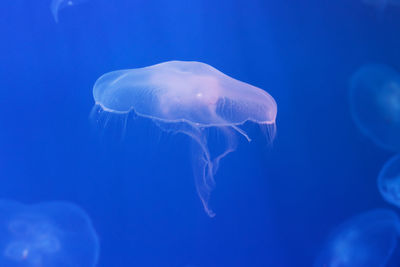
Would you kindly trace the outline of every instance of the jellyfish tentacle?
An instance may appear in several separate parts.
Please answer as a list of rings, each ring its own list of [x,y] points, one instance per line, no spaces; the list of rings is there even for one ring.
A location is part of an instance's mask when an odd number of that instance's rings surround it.
[[[215,175],[219,167],[219,164],[220,160],[230,153],[234,152],[236,150],[232,148],[230,149],[225,150],[222,154],[218,155],[213,161],[213,175]]]
[[[198,193],[200,199],[206,212],[210,217],[214,217],[215,213],[211,210],[208,204],[210,197],[211,191],[215,188],[215,184],[214,175],[215,174],[213,161],[211,159],[210,154],[204,134],[200,129],[193,127],[181,132],[192,138],[197,147],[198,148],[193,148],[192,158],[193,164],[193,174],[195,182],[196,189]]]
[[[197,153],[193,153],[193,174],[195,182],[196,189],[205,211],[209,217],[213,217],[216,215],[213,211],[209,206],[209,202],[211,191],[215,188],[214,175],[212,169],[212,162],[206,159],[205,153],[199,149]]]
[[[213,174],[215,175],[217,171],[219,168],[219,164],[220,160],[230,153],[235,151],[236,149],[236,139],[234,134],[230,127],[222,127],[218,128],[222,131],[224,138],[224,139],[226,143],[224,151],[216,156],[215,157],[212,161],[213,163]]]
[[[247,139],[248,142],[251,142],[252,140],[244,130],[235,125],[232,125],[231,127]]]
[[[260,123],[258,126],[262,133],[268,143],[272,143],[276,135],[276,124],[274,123]]]
[[[199,197],[208,216],[214,217],[215,213],[210,209],[208,204],[211,192],[215,187],[215,182],[214,178],[215,170],[214,163],[211,159],[210,153],[207,144],[207,140],[203,128],[199,128],[192,124],[184,122],[178,125],[164,122],[158,120],[154,120],[154,123],[160,128],[168,132],[181,133],[187,135],[192,139],[193,143],[192,155],[193,173],[196,189]]]
[[[210,153],[207,145],[207,141],[204,135],[204,129],[198,128],[193,126],[185,129],[181,132],[191,137],[197,147],[193,147],[192,157],[193,165],[193,174],[195,182],[196,189],[200,199],[206,212],[210,217],[214,217],[215,213],[211,210],[208,203],[210,198],[211,191],[215,188],[215,183],[214,174],[215,174],[213,161],[211,159]]]
[[[204,129],[193,127],[191,131],[184,132],[193,139],[200,149],[194,149],[193,154],[194,177],[197,191],[206,212],[210,217],[214,217],[215,213],[210,208],[208,203],[210,198],[211,191],[215,188],[215,181],[214,177],[219,167],[220,160],[230,153],[235,151],[236,146],[235,137],[232,131],[229,127],[221,127],[222,132],[226,143],[226,147],[223,152],[212,159],[204,132]]]

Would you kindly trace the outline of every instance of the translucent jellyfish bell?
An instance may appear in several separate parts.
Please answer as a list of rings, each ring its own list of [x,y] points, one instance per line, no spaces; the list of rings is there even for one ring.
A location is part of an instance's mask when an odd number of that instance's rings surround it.
[[[400,151],[400,84],[400,78],[399,73],[387,66],[381,65],[366,65],[359,69],[353,76],[351,80],[350,91],[350,105],[353,118],[359,128],[362,132],[379,146],[385,149],[395,151]]]
[[[400,208],[400,155],[396,155],[396,156],[392,158],[385,164],[380,173],[378,177],[378,188],[383,198],[388,202]]]
[[[385,266],[392,254],[396,246],[399,233],[399,218],[393,211],[385,209],[377,209],[356,216],[341,225],[331,234],[316,261],[314,267],[380,267]]]
[[[218,168],[220,159],[235,149],[234,134],[236,132],[251,140],[241,126],[248,121],[258,124],[272,137],[274,133],[275,120],[277,109],[275,101],[267,92],[248,84],[234,79],[206,64],[197,62],[171,61],[143,68],[116,71],[105,74],[98,79],[94,86],[93,93],[96,106],[100,107],[100,110],[117,114],[126,114],[133,110],[138,116],[149,118],[164,131],[181,132],[191,137],[198,145],[199,149],[193,152],[194,164],[194,174],[198,193],[206,211],[211,216],[215,215],[208,205],[209,195],[214,186],[214,176]],[[226,143],[225,149],[214,156],[209,152],[206,130],[211,127],[216,128],[221,131]]]
[[[76,206],[65,202],[52,202],[28,206],[12,201],[1,200],[0,203],[0,266],[15,267],[94,267],[97,263],[99,247],[98,239],[89,218],[82,209]]]
[[[398,0],[362,0],[363,3],[374,7],[378,9],[378,11],[382,12],[389,6],[398,6],[400,5],[400,1]]]
[[[81,3],[88,1],[89,0],[52,0],[50,7],[51,11],[56,22],[57,24],[59,19],[58,16],[59,11],[67,7],[74,6]]]

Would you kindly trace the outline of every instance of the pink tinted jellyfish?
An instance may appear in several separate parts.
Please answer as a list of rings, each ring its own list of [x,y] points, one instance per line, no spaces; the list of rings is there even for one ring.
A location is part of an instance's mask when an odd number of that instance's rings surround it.
[[[251,140],[243,128],[243,124],[249,121],[258,124],[271,139],[274,135],[277,106],[274,100],[268,93],[261,89],[240,81],[233,79],[207,64],[198,62],[171,61],[143,68],[127,70],[119,70],[104,74],[95,83],[93,92],[97,114],[104,112],[116,114],[127,114],[133,111],[136,115],[150,119],[160,128],[165,131],[183,133],[191,137],[197,144],[198,148],[193,151],[194,173],[197,191],[205,210],[211,218],[215,215],[208,205],[210,194],[215,184],[214,179],[220,160],[235,149],[234,133],[240,133],[249,141]],[[206,131],[210,128],[218,128],[225,140],[225,148],[214,156],[209,149]]]

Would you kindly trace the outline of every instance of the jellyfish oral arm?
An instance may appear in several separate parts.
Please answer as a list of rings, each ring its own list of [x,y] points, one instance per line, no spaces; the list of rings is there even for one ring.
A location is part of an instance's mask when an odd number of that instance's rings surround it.
[[[205,210],[209,217],[215,217],[215,213],[210,209],[208,204],[211,192],[215,186],[214,173],[213,163],[210,158],[210,155],[202,129],[191,127],[193,128],[188,128],[181,132],[189,136],[196,144],[198,146],[193,148],[192,156],[193,166],[193,173],[197,192]]]
[[[248,142],[251,142],[252,140],[247,134],[244,130],[240,129],[238,126],[232,125],[232,128],[235,130],[247,139]]]

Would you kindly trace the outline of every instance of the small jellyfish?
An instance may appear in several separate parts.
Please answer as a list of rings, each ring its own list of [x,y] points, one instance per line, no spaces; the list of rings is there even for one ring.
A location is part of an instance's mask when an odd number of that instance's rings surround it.
[[[396,213],[387,209],[378,209],[357,215],[341,225],[331,234],[321,252],[315,263],[314,267],[382,267],[386,265],[392,254],[396,246],[399,232],[399,219]]]
[[[216,173],[221,159],[229,153],[235,150],[234,132],[241,134],[250,141],[249,137],[242,126],[249,121],[259,125],[271,139],[274,135],[277,107],[273,98],[265,91],[249,84],[233,79],[207,64],[198,62],[170,61],[143,68],[114,71],[103,75],[96,81],[93,91],[95,105],[93,114],[99,114],[103,112],[122,115],[132,112],[139,116],[150,119],[161,129],[168,132],[183,133],[189,136],[197,143],[198,147],[192,154],[194,175],[197,191],[205,210],[211,218],[215,213],[209,208],[208,204],[210,193],[214,186],[214,177]],[[210,128],[218,129],[224,139],[225,147],[217,153],[210,153],[206,130]]]
[[[15,267],[94,267],[97,263],[99,247],[98,239],[90,220],[86,213],[78,207],[72,204],[64,202],[52,202],[33,205],[25,205],[12,201],[0,200],[0,266]]]
[[[400,208],[400,155],[396,155],[387,162],[382,169],[378,177],[378,188],[383,198],[388,202]]]
[[[353,118],[356,124],[363,134],[370,138],[376,144],[382,148],[393,151],[400,151],[400,83],[400,77],[399,73],[387,66],[381,65],[367,65],[360,68],[352,77],[350,85],[350,106]]]
[[[59,11],[67,7],[74,6],[81,3],[88,1],[89,0],[52,0],[50,7],[51,11],[56,22],[57,24],[59,20],[59,19],[58,15]]]
[[[400,1],[398,0],[362,0],[363,3],[374,7],[380,12],[378,13],[383,13],[385,9],[389,6],[400,6]]]

